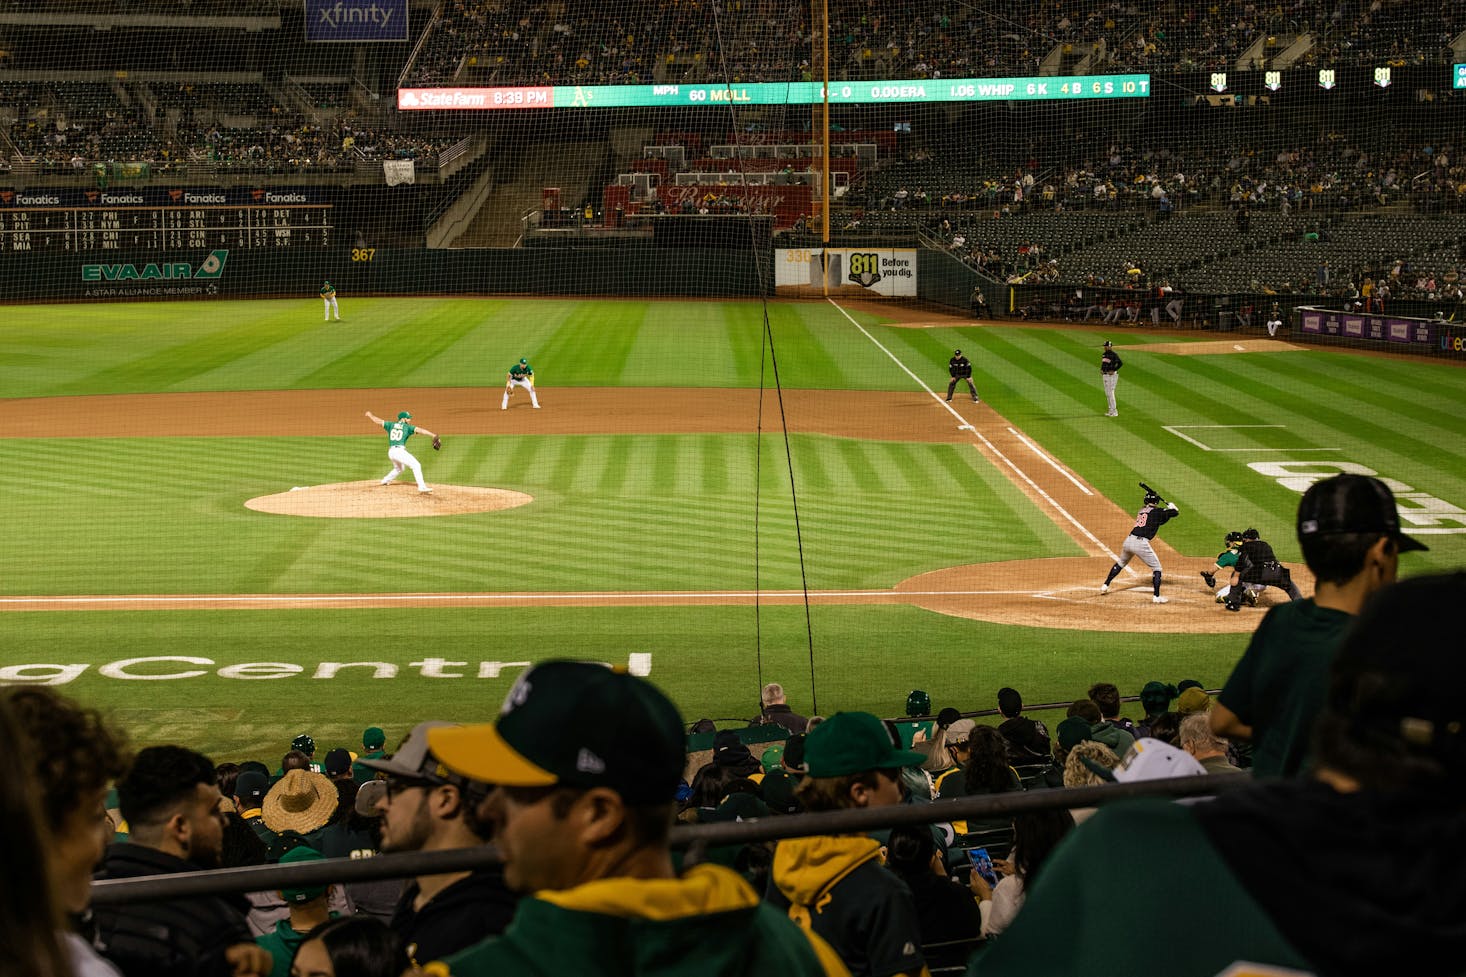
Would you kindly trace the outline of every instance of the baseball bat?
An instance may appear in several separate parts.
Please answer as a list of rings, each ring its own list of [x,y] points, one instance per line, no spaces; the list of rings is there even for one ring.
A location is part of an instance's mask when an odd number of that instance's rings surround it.
[[[1166,504],[1166,500],[1157,492],[1145,483],[1144,481],[1137,483],[1146,493],[1154,495],[1159,499],[1159,504],[1163,506]]]

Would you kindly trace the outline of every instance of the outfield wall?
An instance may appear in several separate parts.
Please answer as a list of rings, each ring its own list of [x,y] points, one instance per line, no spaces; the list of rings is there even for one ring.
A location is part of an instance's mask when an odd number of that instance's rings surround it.
[[[518,249],[427,249],[337,248],[319,251],[299,249],[179,249],[166,252],[0,255],[0,302],[152,300],[221,297],[285,296],[315,297],[323,280],[333,281],[343,299],[363,294],[511,294],[753,297],[773,291],[769,252],[733,249],[622,246]]]

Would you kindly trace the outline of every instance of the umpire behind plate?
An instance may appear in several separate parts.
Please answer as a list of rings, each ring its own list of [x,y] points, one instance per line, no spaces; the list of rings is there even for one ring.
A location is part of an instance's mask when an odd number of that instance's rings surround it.
[[[1270,544],[1261,539],[1258,529],[1250,528],[1242,532],[1242,542],[1231,578],[1231,588],[1228,593],[1225,606],[1229,611],[1238,612],[1244,596],[1242,584],[1259,584],[1278,587],[1286,592],[1291,600],[1302,600],[1302,594],[1292,581],[1290,570],[1278,561]]]

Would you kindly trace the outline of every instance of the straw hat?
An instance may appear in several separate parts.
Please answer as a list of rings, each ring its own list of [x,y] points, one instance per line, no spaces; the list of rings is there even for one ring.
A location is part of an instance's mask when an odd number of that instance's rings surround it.
[[[275,832],[295,831],[303,835],[327,825],[338,804],[338,793],[332,781],[325,775],[305,770],[297,769],[290,771],[272,787],[264,799],[262,807],[262,819],[266,827]]]

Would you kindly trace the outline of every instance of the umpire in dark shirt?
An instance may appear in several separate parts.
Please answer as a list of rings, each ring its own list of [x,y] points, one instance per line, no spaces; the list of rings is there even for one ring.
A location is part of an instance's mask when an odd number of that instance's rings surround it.
[[[952,357],[949,361],[949,372],[951,379],[947,388],[946,401],[950,402],[956,387],[959,381],[965,381],[971,393],[973,402],[978,404],[979,398],[972,380],[972,364],[962,353],[961,349],[955,349]]]

